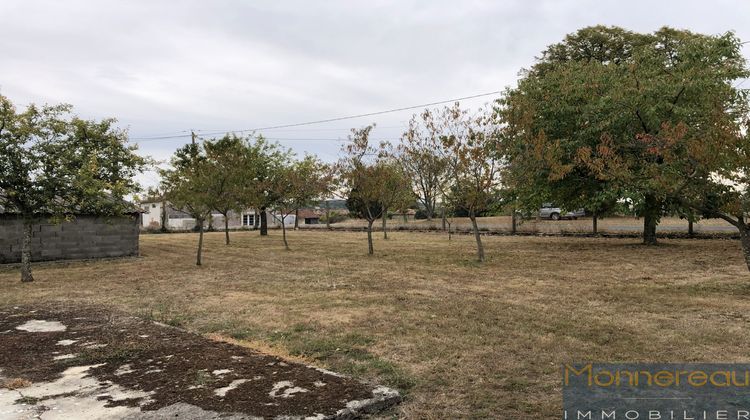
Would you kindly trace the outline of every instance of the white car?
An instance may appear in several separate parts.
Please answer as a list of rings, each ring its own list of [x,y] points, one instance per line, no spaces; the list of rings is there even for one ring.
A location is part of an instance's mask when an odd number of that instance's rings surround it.
[[[579,209],[571,211],[565,212],[560,208],[555,206],[550,203],[544,203],[541,208],[539,212],[540,218],[555,220],[566,219],[570,219],[574,220],[585,215],[584,209]]]

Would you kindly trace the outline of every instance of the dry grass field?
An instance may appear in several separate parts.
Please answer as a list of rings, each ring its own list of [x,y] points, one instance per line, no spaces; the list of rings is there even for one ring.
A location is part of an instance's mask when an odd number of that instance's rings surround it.
[[[232,246],[224,246],[222,233],[208,233],[203,267],[193,266],[196,234],[144,235],[141,240],[142,257],[117,260],[38,264],[35,269],[36,283],[21,284],[16,266],[0,266],[0,305],[62,303],[101,305],[176,325],[211,337],[224,338],[397,387],[406,394],[406,401],[388,415],[409,418],[560,418],[560,363],[574,361],[676,361],[747,362],[750,358],[746,345],[750,338],[750,278],[736,240],[662,240],[660,247],[642,247],[637,239],[537,237],[485,237],[488,259],[482,266],[474,262],[473,237],[456,235],[450,243],[444,234],[393,232],[389,241],[376,240],[374,257],[367,257],[364,233],[301,231],[288,233],[292,251],[285,252],[278,231],[274,231],[264,239],[254,232],[234,233]]]
[[[553,220],[518,219],[516,230],[520,233],[567,234],[585,234],[592,233],[592,217],[584,217],[576,220]],[[641,234],[643,227],[643,218],[624,216],[613,216],[599,219],[598,224],[599,233],[621,234]],[[698,234],[703,233],[737,235],[737,229],[722,219],[704,219],[694,223],[694,232]],[[388,221],[388,229],[432,230],[442,228],[442,220],[438,218],[428,221],[423,219],[404,222],[401,218],[395,217]],[[490,217],[479,217],[477,221],[479,229],[497,232],[511,232],[511,216],[492,216]],[[675,217],[662,217],[656,231],[673,233],[677,232],[688,233],[688,224],[686,220]],[[453,229],[464,230],[472,229],[470,219],[466,217],[448,218]],[[366,221],[361,219],[349,219],[332,226],[339,228],[361,228],[366,227]],[[374,223],[374,228],[379,229],[382,221],[378,220]],[[324,225],[309,225],[304,228],[322,228]]]

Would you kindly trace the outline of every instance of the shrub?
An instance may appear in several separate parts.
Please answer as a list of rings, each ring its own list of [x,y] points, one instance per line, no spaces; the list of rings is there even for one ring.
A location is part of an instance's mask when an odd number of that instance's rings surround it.
[[[344,213],[338,212],[330,212],[329,219],[329,223],[337,223],[342,222],[348,219],[348,215]],[[325,214],[320,217],[320,222],[322,223],[326,223],[326,216]]]

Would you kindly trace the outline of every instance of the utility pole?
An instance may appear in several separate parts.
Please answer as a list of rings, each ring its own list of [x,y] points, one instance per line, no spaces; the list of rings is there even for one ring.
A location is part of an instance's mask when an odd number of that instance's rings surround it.
[[[200,232],[199,249],[197,259],[197,265],[201,265],[201,252],[203,236],[203,231],[204,219],[196,219],[196,224],[195,228]],[[191,140],[192,146],[191,155],[193,159],[192,164],[195,164],[198,152],[196,145],[196,136],[195,132],[191,129]]]

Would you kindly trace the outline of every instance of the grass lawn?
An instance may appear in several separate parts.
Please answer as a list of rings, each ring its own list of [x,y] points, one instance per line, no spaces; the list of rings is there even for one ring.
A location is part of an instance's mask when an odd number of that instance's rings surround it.
[[[467,417],[524,418],[560,418],[560,363],[575,361],[663,361],[750,362],[750,279],[737,240],[663,240],[660,247],[643,247],[634,239],[535,237],[484,237],[489,261],[481,265],[474,262],[473,237],[461,234],[448,243],[446,235],[394,232],[386,242],[376,233],[375,256],[367,257],[365,233],[303,231],[289,232],[291,252],[284,252],[280,232],[274,231],[264,239],[255,232],[232,233],[233,245],[223,246],[223,233],[208,233],[203,267],[194,266],[196,234],[144,235],[141,240],[141,259],[35,264],[36,283],[20,284],[17,266],[0,266],[0,305],[60,302],[105,305],[205,334],[239,341],[272,353],[289,356],[401,389],[407,398],[392,415],[418,419]]]
[[[567,219],[555,221],[543,219],[538,221],[533,218],[523,219],[519,218],[517,222],[517,229],[519,233],[548,233],[552,234],[567,233],[592,233],[592,220],[590,215],[576,220]],[[624,216],[600,217],[598,223],[598,229],[600,233],[612,233],[619,234],[626,233],[641,234],[643,229],[643,218]],[[739,235],[737,229],[722,219],[703,219],[694,223],[694,232],[718,233]],[[442,221],[439,217],[429,221],[424,219],[416,220],[410,220],[405,223],[397,216],[388,221],[388,229],[436,229],[442,227]],[[511,216],[490,216],[477,218],[478,227],[482,230],[500,231],[511,232]],[[658,232],[680,232],[686,234],[688,230],[688,221],[674,217],[662,217],[657,227]],[[469,217],[456,217],[447,219],[452,224],[452,228],[466,230],[471,229],[471,223]],[[366,227],[366,221],[361,219],[348,219],[331,226],[339,228]],[[323,228],[323,225],[307,225],[303,228]],[[374,225],[376,229],[380,228],[382,221],[378,220]]]

